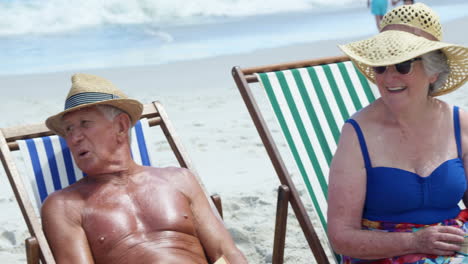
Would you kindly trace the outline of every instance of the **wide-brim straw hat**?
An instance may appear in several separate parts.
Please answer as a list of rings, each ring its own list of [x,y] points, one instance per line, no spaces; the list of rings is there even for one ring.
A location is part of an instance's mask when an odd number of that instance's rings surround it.
[[[392,10],[384,16],[380,25],[382,32],[371,38],[339,46],[342,51],[347,54],[361,72],[371,81],[375,83],[375,76],[372,67],[397,64],[436,50],[440,50],[446,55],[448,64],[450,71],[448,78],[442,87],[429,94],[432,96],[436,96],[448,93],[460,87],[467,81],[468,75],[468,48],[458,45],[446,43],[442,42],[442,29],[438,15],[431,9],[427,6],[421,3],[409,5],[403,5]]]
[[[116,87],[109,81],[101,77],[93,75],[79,73],[73,75],[71,79],[72,83],[72,86],[67,96],[65,103],[64,111],[50,117],[46,121],[46,126],[58,135],[63,137],[65,133],[62,123],[62,118],[67,113],[88,107],[100,105],[107,105],[115,107],[127,113],[130,117],[132,126],[139,120],[144,106],[138,100],[131,99]]]

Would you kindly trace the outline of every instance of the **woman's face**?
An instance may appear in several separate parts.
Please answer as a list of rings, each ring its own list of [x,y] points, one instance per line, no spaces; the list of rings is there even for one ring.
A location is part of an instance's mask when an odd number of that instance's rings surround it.
[[[427,101],[429,85],[437,80],[437,75],[428,76],[425,71],[422,62],[419,58],[417,58],[411,62],[411,69],[405,74],[405,67],[396,67],[392,65],[386,67],[385,71],[382,72],[382,68],[375,72],[376,82],[383,100],[390,107],[398,109],[402,107],[406,107],[414,103]],[[400,72],[396,69],[400,68]]]

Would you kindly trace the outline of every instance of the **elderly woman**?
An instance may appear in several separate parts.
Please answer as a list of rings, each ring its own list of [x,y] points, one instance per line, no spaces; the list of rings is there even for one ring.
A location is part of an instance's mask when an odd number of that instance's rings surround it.
[[[372,38],[344,45],[340,47],[353,61],[357,68],[378,86],[381,98],[355,114],[343,126],[340,141],[330,169],[329,188],[328,233],[334,250],[343,256],[344,263],[468,263],[468,258],[459,253],[465,236],[464,225],[468,218],[468,211],[462,211],[458,205],[461,200],[468,206],[467,178],[468,158],[468,113],[439,100],[436,96],[451,92],[465,83],[468,77],[468,48],[441,42],[441,27],[438,16],[423,3],[399,6],[385,15],[381,23],[382,32]]]

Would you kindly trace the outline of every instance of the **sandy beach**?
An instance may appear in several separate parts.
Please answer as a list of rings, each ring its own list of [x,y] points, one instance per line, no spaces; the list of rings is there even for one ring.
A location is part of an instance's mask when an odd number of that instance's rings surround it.
[[[89,70],[82,71],[106,77],[128,94],[144,103],[158,100],[163,103],[197,171],[209,193],[219,193],[223,201],[225,223],[239,247],[246,255],[250,263],[271,263],[276,202],[276,192],[279,182],[231,75],[231,68],[236,65],[246,67],[331,56],[342,55],[336,45],[349,42],[355,39],[332,39],[278,48],[257,50],[247,53],[151,66]],[[0,105],[1,120],[0,127],[5,127],[41,122],[62,109],[64,99],[70,86],[70,77],[74,72],[55,73],[0,76],[0,85],[3,99]],[[24,240],[29,234],[3,169],[0,173],[0,258],[2,263],[25,263]],[[291,209],[286,240],[285,263],[314,263],[312,255]],[[468,16],[444,24],[444,41],[468,46],[468,36],[465,32],[468,27]],[[174,165],[169,148],[156,138],[152,144],[156,151],[153,155],[157,161],[158,166]],[[468,85],[440,98],[468,110]],[[312,206],[306,203],[306,207],[312,215]],[[292,170],[293,176],[298,175]]]

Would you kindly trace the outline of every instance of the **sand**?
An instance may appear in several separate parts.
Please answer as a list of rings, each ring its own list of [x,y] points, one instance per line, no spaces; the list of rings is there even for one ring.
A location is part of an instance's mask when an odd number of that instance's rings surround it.
[[[100,75],[109,79],[131,96],[145,103],[158,100],[163,103],[196,169],[209,193],[219,193],[223,200],[225,223],[239,247],[246,255],[250,263],[271,263],[276,200],[276,192],[279,182],[230,73],[232,66],[246,67],[329,56],[342,55],[336,45],[352,40],[332,39],[322,41],[272,49],[259,50],[249,53],[152,66],[95,70],[89,69],[82,72]],[[70,86],[69,79],[73,72],[5,76],[0,76],[0,85],[4,100],[0,106],[1,119],[0,128],[30,123],[37,123],[62,109],[63,101]],[[24,240],[28,235],[25,224],[4,172],[0,170],[0,260],[4,263],[25,263]],[[290,209],[286,242],[285,263],[315,263],[306,241]],[[468,46],[468,35],[464,34],[468,25],[468,17],[445,24],[445,41]],[[441,98],[468,110],[467,86]],[[170,149],[156,138],[154,144],[159,166],[171,165]],[[312,213],[311,204],[305,204],[308,211]],[[298,174],[292,169],[294,179]],[[285,146],[281,144],[280,149],[285,150]],[[299,191],[305,193],[300,186]]]

